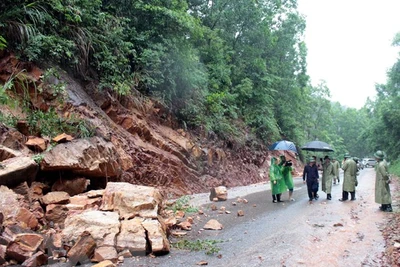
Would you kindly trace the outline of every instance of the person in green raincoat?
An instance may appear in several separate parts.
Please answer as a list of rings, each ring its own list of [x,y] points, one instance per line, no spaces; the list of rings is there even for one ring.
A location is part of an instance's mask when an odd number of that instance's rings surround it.
[[[358,182],[356,177],[357,173],[357,166],[355,161],[351,158],[349,154],[345,154],[344,158],[344,162],[342,168],[344,171],[344,176],[342,190],[342,198],[338,200],[340,201],[344,201],[348,200],[348,195],[350,192],[351,196],[351,200],[356,200],[355,193],[355,186],[356,188]]]
[[[383,151],[378,151],[374,154],[375,160],[376,158],[377,163],[375,167],[376,174],[375,189],[375,203],[381,204],[380,209],[386,212],[392,212],[392,208],[391,204],[392,202],[390,188],[389,186],[390,180],[387,163],[384,159],[385,157]]]
[[[281,199],[281,193],[287,190],[287,188],[283,179],[282,175],[281,168],[277,163],[277,158],[273,157],[271,159],[271,163],[269,171],[269,176],[271,184],[271,189],[273,201],[273,203],[282,202]]]
[[[331,195],[332,186],[332,182],[335,176],[333,163],[330,162],[330,158],[328,155],[324,157],[323,169],[322,180],[322,191],[326,193],[327,195],[327,200],[331,200],[332,196]]]
[[[292,201],[296,200],[292,197],[294,189],[294,185],[293,178],[291,172],[293,171],[292,162],[290,161],[286,161],[286,157],[283,155],[281,155],[279,165],[281,168],[283,179],[285,183],[285,184],[289,191],[289,201]]]
[[[340,164],[334,156],[332,159],[333,168],[334,172],[334,182],[332,183],[336,184],[336,181],[339,185],[340,181],[339,175],[340,173]]]

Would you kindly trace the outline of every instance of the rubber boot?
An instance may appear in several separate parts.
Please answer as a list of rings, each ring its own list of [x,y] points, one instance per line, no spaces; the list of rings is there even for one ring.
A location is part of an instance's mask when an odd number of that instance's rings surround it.
[[[338,200],[341,201],[347,201],[348,199],[348,192],[347,191],[343,191],[342,194],[342,198]]]
[[[272,195],[273,201],[273,203],[277,203],[277,200],[276,195]]]
[[[327,194],[327,200],[331,200],[331,194],[329,194],[331,193]]]
[[[383,210],[386,212],[392,212],[393,210],[391,204],[386,204],[386,208]]]
[[[277,194],[277,202],[283,202],[281,199],[281,194]]]
[[[353,201],[356,200],[355,193],[356,192],[350,192],[351,196],[351,200]]]

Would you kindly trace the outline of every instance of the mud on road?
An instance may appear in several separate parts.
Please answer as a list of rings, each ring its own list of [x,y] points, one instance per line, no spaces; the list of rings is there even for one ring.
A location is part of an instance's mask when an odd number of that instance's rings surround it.
[[[313,266],[399,266],[396,262],[387,258],[399,249],[397,247],[389,254],[384,242],[395,242],[396,236],[384,236],[389,224],[393,229],[397,226],[393,220],[395,214],[381,212],[374,200],[375,171],[371,168],[362,170],[358,179],[359,183],[356,193],[357,201],[338,202],[343,188],[341,184],[333,186],[332,195],[332,200],[328,201],[325,193],[319,191],[320,199],[310,204],[308,198],[305,186],[300,178],[295,178],[294,202],[288,201],[288,194],[283,195],[284,203],[272,203],[271,193],[268,184],[260,184],[247,187],[229,189],[228,194],[229,200],[221,202],[210,202],[208,193],[193,196],[191,203],[201,208],[205,214],[191,214],[195,222],[191,231],[183,238],[187,240],[217,240],[220,252],[207,256],[204,251],[191,252],[172,248],[168,255],[153,257],[148,256],[126,259],[121,266],[195,266],[201,263],[211,266]],[[216,219],[225,227],[221,230],[203,230],[203,226],[211,219]],[[222,213],[218,211],[223,205],[231,214]],[[237,216],[237,210],[243,210],[244,216]],[[237,201],[238,197],[246,199],[247,203]],[[212,210],[211,205],[216,205],[218,210]],[[178,238],[172,238],[171,242],[178,242]],[[398,208],[395,202],[395,212]],[[392,184],[392,195],[394,189]],[[236,201],[236,205],[231,204]]]

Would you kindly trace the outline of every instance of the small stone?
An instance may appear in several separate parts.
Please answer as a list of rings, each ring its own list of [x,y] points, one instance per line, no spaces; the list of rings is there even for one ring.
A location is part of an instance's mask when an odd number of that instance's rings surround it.
[[[208,221],[204,227],[204,229],[211,230],[219,230],[223,229],[223,225],[216,220],[214,219],[210,219],[212,220]]]

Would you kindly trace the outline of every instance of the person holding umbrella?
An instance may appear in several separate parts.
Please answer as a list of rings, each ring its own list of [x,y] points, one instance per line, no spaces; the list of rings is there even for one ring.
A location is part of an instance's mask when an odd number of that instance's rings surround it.
[[[348,200],[348,195],[350,192],[351,196],[351,200],[356,200],[355,193],[355,188],[357,185],[357,177],[356,179],[357,172],[357,166],[355,161],[351,158],[349,154],[345,154],[344,158],[344,162],[342,168],[344,170],[344,174],[342,190],[342,198],[338,200],[340,201],[344,201]]]
[[[279,165],[281,168],[282,176],[285,184],[289,191],[289,201],[293,201],[296,200],[292,197],[294,189],[294,185],[293,178],[291,173],[293,170],[291,161],[286,161],[286,157],[284,155],[280,155],[280,161]]]
[[[327,200],[331,200],[332,181],[334,177],[335,173],[334,174],[334,169],[333,165],[330,161],[330,158],[327,154],[324,158],[323,170],[322,181],[322,191],[324,191],[327,195]]]
[[[277,158],[273,157],[271,159],[271,163],[269,171],[269,176],[271,184],[271,189],[273,201],[273,203],[282,202],[281,199],[281,193],[287,190],[287,188],[283,179],[280,166],[277,163]]]
[[[305,166],[303,173],[303,183],[307,183],[307,189],[310,203],[313,199],[317,200],[318,198],[318,193],[317,195],[318,190],[319,180],[318,168],[315,164],[315,160],[312,156],[309,160],[309,164]]]

